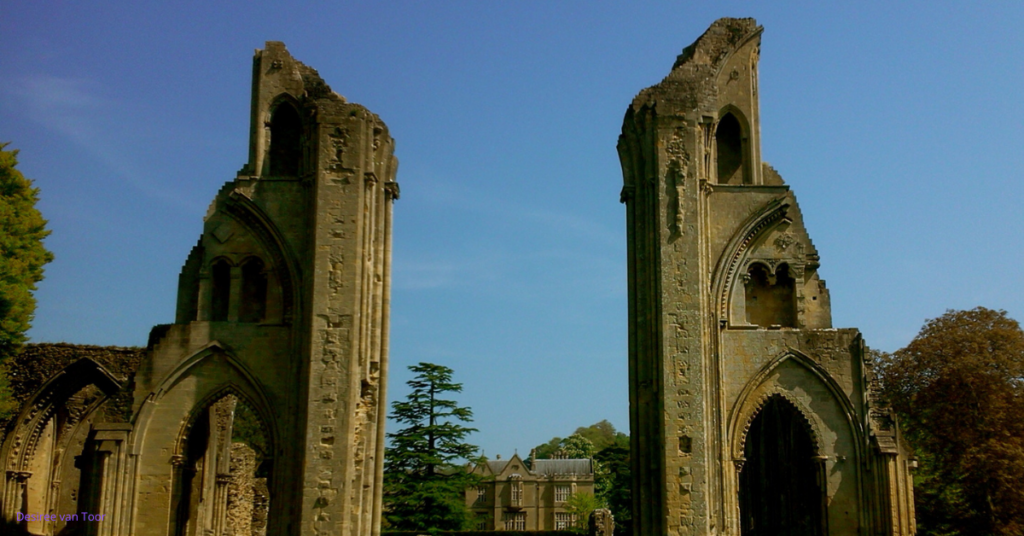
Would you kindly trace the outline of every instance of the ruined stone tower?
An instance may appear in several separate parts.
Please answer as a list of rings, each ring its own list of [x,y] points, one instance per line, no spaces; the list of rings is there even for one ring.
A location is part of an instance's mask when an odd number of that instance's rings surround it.
[[[382,121],[360,105],[349,103],[326,85],[317,72],[292,58],[281,42],[269,42],[254,58],[249,160],[235,179],[220,190],[205,219],[203,235],[186,263],[180,279],[177,321],[158,335],[151,358],[136,377],[138,476],[133,525],[137,534],[193,533],[191,522],[220,535],[218,504],[211,505],[209,512],[176,504],[185,495],[174,496],[177,474],[167,472],[170,461],[194,471],[189,449],[212,459],[189,444],[188,423],[225,393],[245,400],[261,418],[273,449],[269,466],[269,534],[366,535],[379,531],[384,412],[387,355],[392,201],[398,197],[394,143]]]
[[[857,329],[832,329],[828,290],[818,274],[819,256],[806,231],[796,200],[777,172],[761,159],[758,93],[758,58],[762,30],[753,19],[721,19],[679,56],[665,80],[641,92],[627,109],[618,147],[625,183],[620,197],[627,207],[629,291],[629,357],[634,524],[637,535],[817,535],[910,534],[914,532],[910,465],[893,420],[883,408],[873,406],[875,391],[863,341]]]
[[[254,57],[249,160],[235,178],[221,188],[204,218],[202,235],[181,270],[175,323],[155,327],[137,370],[131,382],[90,358],[81,358],[45,384],[26,404],[1,448],[7,476],[0,498],[2,520],[15,526],[17,513],[103,513],[102,521],[35,520],[18,526],[34,535],[79,530],[84,534],[121,535],[218,536],[240,534],[365,536],[379,533],[387,367],[392,205],[398,194],[393,140],[378,116],[332,92],[315,71],[292,58],[280,42],[269,42]]]

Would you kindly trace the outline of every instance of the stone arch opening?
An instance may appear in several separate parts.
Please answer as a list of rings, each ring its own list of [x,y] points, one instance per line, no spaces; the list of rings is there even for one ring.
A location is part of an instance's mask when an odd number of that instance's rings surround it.
[[[120,385],[109,372],[91,359],[83,358],[69,365],[38,390],[24,405],[0,452],[0,459],[5,460],[6,478],[0,491],[0,523],[15,523],[18,514],[55,514],[53,519],[34,518],[18,524],[32,534],[60,534],[67,522],[59,516],[81,511],[84,496],[77,493],[82,478],[90,469],[87,463],[80,463],[86,436],[94,421],[104,422],[103,410],[98,409],[109,396],[120,389]]]
[[[274,110],[271,118],[270,129],[269,172],[273,176],[297,176],[299,172],[299,167],[301,152],[300,144],[301,132],[301,122],[298,112],[292,104],[287,102],[281,102]]]
[[[249,257],[241,266],[242,283],[239,307],[239,322],[260,322],[264,320],[266,313],[268,279],[263,261],[256,257]]]
[[[755,263],[748,268],[745,280],[745,306],[746,320],[748,324],[764,327],[796,327],[795,288],[795,279],[791,276],[787,263],[780,264],[773,273],[765,264]]]
[[[739,477],[739,495],[741,530],[743,536],[785,535],[790,536],[822,536],[826,535],[824,510],[825,502],[823,458],[818,453],[810,425],[797,407],[780,395],[773,395],[763,406],[751,422],[744,443],[744,462]]]
[[[173,503],[175,536],[201,536],[207,534],[266,534],[270,505],[269,482],[272,469],[270,434],[258,413],[241,397],[231,392],[227,392],[195,414],[185,433],[179,452],[174,461],[176,468]]]
[[[746,177],[744,152],[743,131],[740,121],[733,113],[729,112],[720,119],[715,133],[717,161],[718,184],[744,184],[749,182]]]
[[[224,321],[228,320],[231,289],[231,265],[226,259],[217,259],[212,263],[210,273],[212,289],[210,319],[212,321]]]

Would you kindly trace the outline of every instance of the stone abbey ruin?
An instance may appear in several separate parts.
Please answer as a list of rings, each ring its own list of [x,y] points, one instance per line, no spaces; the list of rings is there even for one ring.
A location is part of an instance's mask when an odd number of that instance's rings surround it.
[[[269,42],[254,57],[249,159],[236,178],[221,188],[204,219],[203,234],[181,269],[175,323],[153,327],[147,349],[138,351],[57,345],[32,345],[19,357],[29,391],[3,439],[4,484],[0,490],[0,515],[9,533],[185,536],[270,535],[379,535],[387,369],[392,204],[399,197],[393,141],[379,117],[333,93],[315,71],[292,58],[280,42]],[[881,405],[863,340],[856,329],[832,329],[829,294],[818,274],[820,261],[790,188],[761,157],[757,62],[762,29],[751,19],[721,19],[679,56],[665,80],[639,93],[626,112],[618,147],[623,172],[628,241],[630,419],[634,526],[637,535],[907,535],[915,533],[910,459],[893,418]],[[104,514],[102,521],[66,520],[61,517],[85,511]]]

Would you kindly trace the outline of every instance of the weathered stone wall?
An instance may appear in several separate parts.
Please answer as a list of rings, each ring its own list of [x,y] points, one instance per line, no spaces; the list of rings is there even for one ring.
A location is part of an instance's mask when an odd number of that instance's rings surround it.
[[[146,352],[145,348],[129,347],[80,345],[64,343],[31,343],[24,346],[20,353],[13,358],[7,366],[12,394],[19,405],[23,404],[45,383],[63,369],[82,358],[92,359],[123,381],[126,386],[130,385],[136,371]],[[132,392],[129,387],[110,397],[104,406],[104,422],[126,422],[131,418]],[[5,436],[12,421],[0,421],[0,431]]]
[[[253,59],[252,121],[249,162],[218,193],[204,221],[202,239],[189,255],[181,274],[176,324],[154,330],[151,357],[140,366],[135,388],[137,468],[128,481],[134,497],[132,528],[140,533],[179,529],[183,510],[178,509],[186,444],[182,439],[204,405],[230,393],[255,411],[267,429],[268,511],[255,511],[252,533],[368,535],[379,530],[381,468],[387,353],[387,330],[390,271],[391,204],[398,196],[393,142],[380,118],[330,90],[315,70],[292,58],[281,42],[269,42]],[[263,266],[261,273],[245,267]]]
[[[99,428],[118,428],[131,417],[131,391],[128,387],[145,352],[137,348],[103,347],[65,344],[29,344],[10,362],[8,367],[13,393],[22,406],[13,420],[2,424],[3,436],[0,458],[4,466],[2,486],[0,490],[0,521],[13,521],[17,512],[43,512],[56,514],[58,518],[52,521],[33,521],[28,529],[36,533],[55,533],[65,530],[66,522],[58,516],[79,512],[82,504],[89,504],[90,497],[83,497],[96,489],[90,483],[90,455],[86,452],[92,430]],[[108,467],[119,467],[122,460],[117,441],[107,441]]]
[[[266,478],[255,478],[253,485],[253,507],[251,525],[251,536],[265,536],[267,533],[267,525],[269,509],[270,497]]]
[[[863,344],[856,330],[831,330],[830,296],[818,274],[820,259],[804,225],[796,199],[777,172],[761,161],[758,74],[761,29],[753,19],[720,19],[680,55],[666,79],[640,93],[627,110],[618,147],[625,181],[620,199],[627,205],[631,438],[634,455],[634,523],[638,534],[739,534],[742,512],[739,480],[746,466],[764,467],[765,450],[754,465],[747,462],[745,444],[751,424],[771,399],[794,409],[785,415],[813,446],[812,460],[798,460],[809,479],[793,492],[821,495],[820,505],[780,522],[810,524],[819,535],[859,534],[867,527],[885,526],[888,534],[907,534],[909,475],[904,467],[905,451],[889,449],[892,460],[876,461],[886,451],[874,437],[879,425],[869,418]],[[880,473],[890,474],[865,494],[862,485]],[[749,504],[762,500],[749,494],[741,499]],[[892,504],[892,516],[875,505]]]

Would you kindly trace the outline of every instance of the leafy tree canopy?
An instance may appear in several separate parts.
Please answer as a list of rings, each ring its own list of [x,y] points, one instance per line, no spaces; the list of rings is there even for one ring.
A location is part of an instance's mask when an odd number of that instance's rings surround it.
[[[0,146],[0,418],[9,417],[15,410],[4,365],[18,351],[25,340],[25,332],[29,329],[35,308],[35,302],[32,292],[36,289],[35,284],[43,279],[43,266],[54,258],[45,248],[42,241],[50,233],[45,228],[46,222],[35,206],[38,199],[39,190],[16,169],[18,150],[5,150],[9,144],[3,142]]]
[[[915,497],[920,534],[1024,534],[1024,426],[1024,335],[1019,324],[1004,312],[979,307],[971,310],[948,311],[939,318],[928,320],[916,338],[906,347],[890,355],[881,354],[879,371],[884,391],[919,459],[915,482]]]
[[[589,493],[578,492],[570,495],[564,504],[565,511],[573,516],[573,520],[572,531],[581,534],[587,534],[590,514],[595,510],[604,506],[601,500],[594,495]]]
[[[589,441],[593,447],[593,454],[581,457],[587,458],[600,451],[611,446],[628,447],[628,435],[617,431],[613,425],[606,419],[587,427],[579,427],[572,435],[579,436]],[[536,446],[535,451],[537,459],[552,459],[560,449],[572,444],[579,445],[579,440],[570,437],[565,438],[555,437],[546,443]],[[568,456],[572,458],[577,456]]]
[[[628,436],[624,446],[614,445],[605,448],[596,454],[595,461],[599,469],[596,479],[595,485],[597,497],[605,502],[612,513],[615,521],[615,534],[620,535],[632,534],[632,484]]]
[[[466,489],[477,484],[479,477],[467,471],[461,464],[478,462],[477,447],[465,442],[466,436],[477,430],[460,424],[472,421],[472,410],[444,397],[462,391],[462,384],[452,382],[453,369],[429,363],[420,363],[408,368],[417,375],[406,383],[412,390],[405,400],[393,402],[391,418],[405,427],[394,433],[387,434],[391,444],[386,448],[384,467],[384,518],[391,530],[464,530],[470,528],[471,518],[464,499]]]
[[[573,434],[565,438],[556,437],[534,449],[537,459],[545,459],[560,456],[571,458],[592,458],[594,462],[596,499],[611,510],[615,520],[615,534],[631,534],[631,517],[632,513],[630,451],[629,436],[616,430],[614,426],[605,419],[590,426],[577,428]]]

